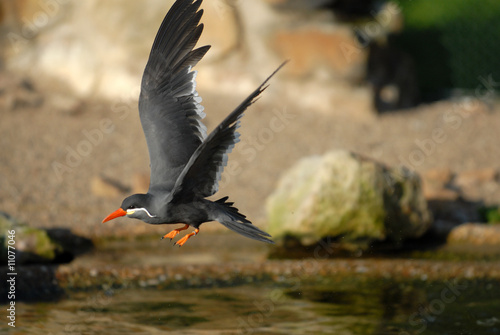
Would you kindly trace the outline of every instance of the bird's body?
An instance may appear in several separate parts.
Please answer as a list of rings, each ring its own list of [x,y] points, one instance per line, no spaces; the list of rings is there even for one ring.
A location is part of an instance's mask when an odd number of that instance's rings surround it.
[[[227,163],[228,155],[239,140],[239,134],[236,130],[239,126],[239,120],[245,111],[263,91],[267,82],[281,67],[277,70],[230,114],[207,136],[206,126],[201,122],[205,115],[195,85],[196,71],[191,70],[211,47],[207,46],[194,49],[203,29],[203,24],[198,24],[204,11],[199,9],[202,0],[177,0],[165,17],[156,36],[143,76],[139,101],[139,112],[149,151],[151,173],[150,186],[147,194],[135,194],[125,199],[119,209],[107,217],[103,222],[122,216],[139,219],[150,224],[168,224],[185,223],[184,227],[168,233],[163,237],[172,238],[190,225],[196,230],[176,243],[183,246],[187,239],[197,233],[200,225],[208,221],[218,221],[228,228],[250,238],[271,243],[270,235],[254,226],[250,221],[227,201],[227,196],[214,202],[205,198],[216,194],[223,169]]]

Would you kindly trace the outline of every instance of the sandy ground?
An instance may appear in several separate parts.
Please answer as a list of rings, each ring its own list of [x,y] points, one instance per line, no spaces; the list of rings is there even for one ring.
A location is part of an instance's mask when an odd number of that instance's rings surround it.
[[[245,115],[241,127],[242,139],[231,156],[218,196],[229,195],[238,208],[259,226],[265,226],[265,199],[272,191],[280,175],[295,162],[304,156],[322,154],[333,149],[347,149],[363,154],[390,165],[403,163],[421,172],[438,167],[449,167],[456,172],[480,168],[499,168],[500,146],[500,116],[498,103],[489,108],[480,101],[443,101],[421,106],[409,111],[375,116],[357,96],[354,89],[351,94],[341,95],[324,91],[308,99],[316,102],[308,106],[298,102],[278,80]],[[131,188],[135,174],[148,173],[148,155],[139,120],[135,102],[113,101],[87,101],[71,105],[69,109],[61,108],[59,93],[39,91],[44,102],[37,107],[21,106],[14,108],[3,107],[0,131],[0,209],[34,226],[71,228],[76,232],[87,236],[108,235],[161,234],[169,231],[171,227],[154,227],[138,221],[123,219],[101,224],[101,220],[120,205],[126,193],[110,198],[99,197],[91,191],[91,179],[101,175],[117,181]],[[244,98],[244,94],[218,95],[199,89],[207,114],[205,121],[210,131],[235,106]],[[500,193],[497,186],[484,192],[483,197],[487,202],[494,203]],[[3,101],[16,92],[8,88],[0,97]],[[219,225],[211,223],[201,228]]]

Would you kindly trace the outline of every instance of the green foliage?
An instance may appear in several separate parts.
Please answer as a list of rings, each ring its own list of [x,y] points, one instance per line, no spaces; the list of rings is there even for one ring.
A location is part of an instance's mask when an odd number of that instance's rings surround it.
[[[479,213],[482,220],[485,222],[492,224],[499,224],[500,222],[500,207],[494,206],[490,206],[492,207],[483,207],[479,209]]]
[[[480,77],[487,78],[490,74],[495,81],[500,80],[500,46],[498,42],[500,38],[500,0],[483,0],[479,2],[472,0],[395,0],[401,6],[405,21],[405,29],[401,37],[400,46],[412,54],[416,60],[420,84],[424,91],[446,89],[455,87],[475,90],[481,84]]]
[[[401,6],[405,19],[405,24],[409,27],[422,29],[440,27],[444,27],[457,21],[467,21],[471,22],[475,21],[494,20],[498,19],[498,14],[500,11],[500,2],[496,0],[483,0],[480,2],[472,0],[442,0],[438,1],[432,0],[395,0]]]

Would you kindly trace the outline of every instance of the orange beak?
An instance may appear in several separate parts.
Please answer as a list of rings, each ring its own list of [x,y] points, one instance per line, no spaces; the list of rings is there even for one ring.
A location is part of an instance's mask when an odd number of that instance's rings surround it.
[[[103,223],[104,223],[111,220],[116,218],[119,217],[125,216],[127,213],[126,211],[121,208],[119,208],[119,209],[107,216],[102,222]]]

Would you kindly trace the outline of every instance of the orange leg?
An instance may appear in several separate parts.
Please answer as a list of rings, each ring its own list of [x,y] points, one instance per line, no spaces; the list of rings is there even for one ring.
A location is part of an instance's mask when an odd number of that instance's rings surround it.
[[[195,229],[194,232],[191,233],[185,236],[181,239],[175,243],[174,244],[174,245],[178,245],[179,247],[185,244],[187,240],[193,236],[194,236],[199,233],[199,229]]]
[[[175,229],[163,236],[162,239],[169,238],[171,240],[182,231],[188,229],[189,225],[187,223],[185,226],[181,228]]]

